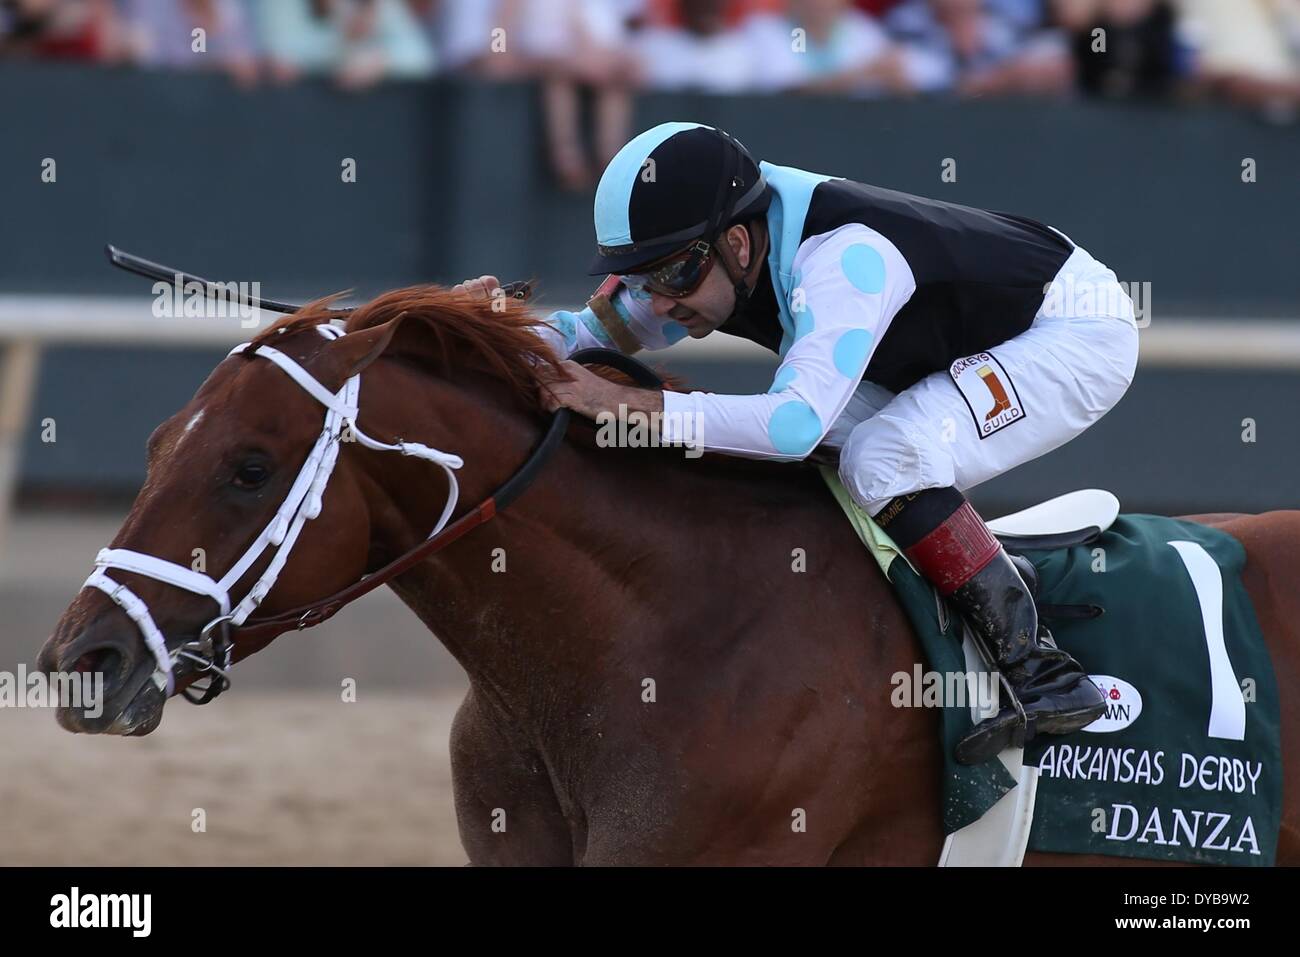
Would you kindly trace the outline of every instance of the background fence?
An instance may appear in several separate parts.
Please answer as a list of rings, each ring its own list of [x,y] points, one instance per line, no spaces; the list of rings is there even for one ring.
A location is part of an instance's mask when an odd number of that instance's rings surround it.
[[[267,296],[306,298],[351,287],[361,296],[413,281],[451,282],[484,272],[539,279],[544,306],[581,303],[596,281],[584,275],[592,244],[590,195],[560,191],[546,173],[537,88],[525,83],[489,84],[460,79],[389,84],[354,97],[319,81],[247,93],[219,75],[173,74],[0,62],[1,151],[0,328],[10,340],[42,339],[61,322],[57,342],[44,350],[28,422],[53,418],[66,441],[42,442],[39,429],[25,429],[18,475],[29,501],[129,494],[142,478],[144,440],[155,424],[183,404],[224,350],[218,346],[106,343],[94,332],[133,310],[148,317],[149,283],[108,269],[101,251],[105,241],[222,281],[260,281]],[[1295,215],[1300,206],[1300,136],[1228,107],[1028,100],[871,100],[648,94],[637,98],[633,128],[687,117],[730,129],[762,158],[964,203],[1019,212],[1057,225],[1111,266],[1125,283],[1150,283],[1143,367],[1122,405],[1079,440],[978,490],[976,502],[996,512],[1083,484],[1107,484],[1131,507],[1150,510],[1261,509],[1296,505],[1300,430],[1295,422],[1298,278]],[[766,387],[771,360],[718,335],[703,343],[687,342],[662,355],[665,365],[697,386],[723,391]],[[45,158],[56,161],[57,185],[41,179]],[[1255,420],[1258,442],[1242,442],[1245,419]],[[356,182],[343,182],[342,163],[356,163]]]

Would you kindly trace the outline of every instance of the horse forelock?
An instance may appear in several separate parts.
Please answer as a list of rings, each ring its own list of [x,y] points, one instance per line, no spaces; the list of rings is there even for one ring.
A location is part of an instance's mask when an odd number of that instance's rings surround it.
[[[519,302],[509,299],[482,300],[436,285],[417,285],[389,291],[351,311],[344,327],[348,334],[381,325],[403,315],[402,340],[424,346],[420,351],[444,370],[466,368],[485,372],[506,383],[528,406],[539,407],[543,386],[549,370],[558,368],[559,358],[537,331],[543,321]],[[263,331],[251,341],[256,347],[334,320],[335,304],[342,292],[313,301]]]

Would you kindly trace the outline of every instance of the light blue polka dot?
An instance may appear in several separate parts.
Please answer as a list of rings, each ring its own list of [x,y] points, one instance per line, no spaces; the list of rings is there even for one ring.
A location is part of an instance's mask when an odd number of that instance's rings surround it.
[[[834,347],[833,359],[836,368],[844,377],[853,378],[861,374],[873,340],[872,332],[862,329],[854,329],[841,334]]]
[[[662,334],[669,345],[675,344],[680,341],[688,335],[688,331],[685,326],[675,321],[670,321],[663,324],[661,330]]]
[[[567,347],[572,348],[576,343],[576,317],[570,312],[560,311],[549,317],[549,324],[562,335]]]
[[[576,317],[603,348],[615,348],[615,345],[604,325],[596,316],[589,306]]]
[[[797,374],[797,370],[792,366],[784,366],[778,370],[771,387],[768,390],[769,393],[778,393],[788,388],[795,378]]]
[[[883,290],[885,283],[885,264],[879,252],[871,246],[859,243],[848,247],[843,253],[841,259],[841,267],[848,281],[859,290],[866,293],[878,293]]]
[[[810,452],[822,435],[822,425],[816,413],[806,402],[792,401],[779,406],[772,415],[768,427],[769,437],[775,449],[783,455],[802,456]]]

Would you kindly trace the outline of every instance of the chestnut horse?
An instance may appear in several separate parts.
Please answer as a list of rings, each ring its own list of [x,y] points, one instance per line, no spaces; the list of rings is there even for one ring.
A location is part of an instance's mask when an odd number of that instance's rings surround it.
[[[934,864],[942,847],[937,712],[890,706],[891,676],[921,660],[918,643],[893,593],[813,468],[711,456],[685,462],[671,449],[599,449],[590,424],[577,423],[517,504],[395,578],[390,585],[464,667],[471,685],[450,732],[455,805],[463,845],[472,864]],[[556,362],[532,329],[536,320],[516,303],[477,302],[437,287],[413,287],[385,294],[353,312],[339,339],[316,333],[330,315],[327,302],[312,304],[255,339],[291,357],[331,391],[365,368],[358,425],[372,435],[409,438],[460,455],[461,515],[519,469],[544,428],[541,394]],[[275,513],[321,431],[322,405],[252,348],[221,362],[191,401],[149,438],[147,479],[113,545],[188,566],[198,546],[218,573],[230,569]],[[430,463],[344,442],[318,518],[308,523],[260,613],[270,616],[332,595],[420,543],[440,519],[449,478]],[[45,670],[103,670],[107,700],[101,718],[65,708],[58,719],[70,731],[146,734],[158,726],[166,699],[140,629],[102,590],[80,591],[40,653]],[[1210,518],[1243,541],[1249,557],[1245,575],[1283,689],[1300,688],[1300,589],[1292,588],[1300,550],[1300,512]],[[191,638],[214,617],[212,599],[139,574],[115,573],[145,603],[169,648]],[[1282,695],[1285,801],[1277,862],[1300,864],[1300,695]],[[1114,864],[1143,862],[1030,854],[1026,863]],[[230,592],[238,600],[267,563],[263,557]],[[236,661],[258,649],[232,632]],[[795,548],[806,556],[806,571],[792,571]]]

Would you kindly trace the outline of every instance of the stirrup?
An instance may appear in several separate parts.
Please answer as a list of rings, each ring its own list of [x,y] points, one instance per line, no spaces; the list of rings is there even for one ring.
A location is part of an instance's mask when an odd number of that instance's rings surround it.
[[[1016,721],[1012,735],[1012,741],[1007,747],[1023,747],[1027,740],[1032,740],[1033,734],[1029,727],[1030,720],[1020,699],[1005,673],[997,665],[996,660],[986,642],[984,635],[968,623],[965,629],[986,667],[997,674],[1000,688],[1010,706],[1016,712]],[[979,722],[958,744],[958,748],[977,734],[979,728],[997,719],[1004,709],[1001,705],[997,712]]]
[[[1009,749],[1022,749],[1038,735],[1035,718],[1022,715],[1012,715],[1009,722],[1001,722],[996,730],[990,726],[1007,714],[1007,709],[1001,709],[997,714],[981,722],[956,744],[954,756],[958,763],[969,766],[983,763],[996,757],[1003,751]],[[990,747],[990,741],[998,740],[996,747]]]

